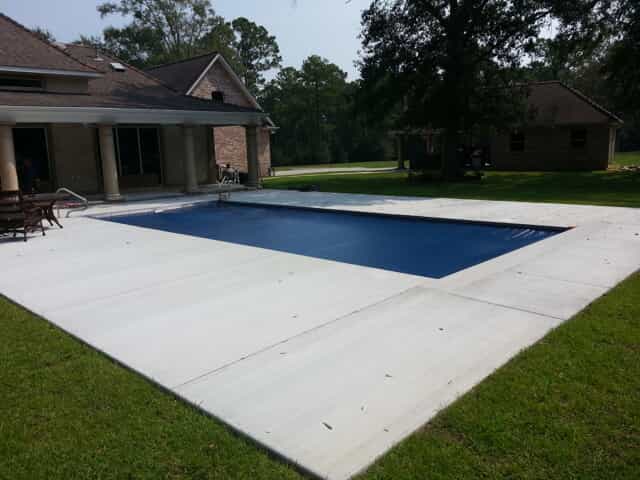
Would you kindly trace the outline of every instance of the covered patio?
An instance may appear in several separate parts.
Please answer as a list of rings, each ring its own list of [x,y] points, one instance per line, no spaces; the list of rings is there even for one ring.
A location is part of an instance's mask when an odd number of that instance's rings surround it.
[[[120,201],[123,193],[156,190],[181,190],[187,193],[197,193],[203,185],[217,184],[219,175],[212,139],[214,126],[243,126],[246,132],[248,170],[243,178],[245,186],[255,188],[260,185],[260,171],[258,157],[258,130],[263,113],[192,112],[128,109],[12,107],[3,109],[0,116],[0,179],[3,191],[26,190],[52,191],[63,186],[83,194],[103,196],[106,201]],[[23,145],[26,140],[29,144],[27,148]]]

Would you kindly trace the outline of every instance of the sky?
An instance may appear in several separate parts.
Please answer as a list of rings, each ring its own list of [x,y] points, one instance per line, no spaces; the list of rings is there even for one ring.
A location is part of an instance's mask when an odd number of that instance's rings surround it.
[[[216,12],[229,20],[242,16],[264,26],[277,38],[283,59],[283,66],[300,67],[304,59],[313,54],[318,54],[337,64],[348,73],[351,80],[358,78],[358,73],[354,63],[358,57],[361,12],[370,4],[370,0],[268,0],[211,0]],[[41,26],[51,31],[58,41],[69,42],[77,38],[80,34],[97,35],[108,25],[121,26],[127,21],[119,17],[100,18],[95,8],[103,0],[0,0],[0,11],[28,27]]]

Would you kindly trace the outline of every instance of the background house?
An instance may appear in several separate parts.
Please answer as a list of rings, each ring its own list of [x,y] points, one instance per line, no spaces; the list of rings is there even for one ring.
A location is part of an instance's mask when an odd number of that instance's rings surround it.
[[[102,193],[109,199],[119,199],[121,188],[180,187],[189,192],[197,191],[199,184],[216,182],[218,172],[213,127],[235,127],[236,135],[244,135],[244,169],[248,185],[258,186],[260,174],[258,137],[263,126],[268,125],[267,115],[248,99],[244,106],[209,97],[205,99],[183,95],[154,77],[93,48],[76,45],[50,44],[6,16],[0,14],[0,180],[3,191],[34,186],[41,192],[64,186],[83,193]],[[231,98],[246,94],[235,84],[224,89]],[[263,164],[269,159],[263,155]]]
[[[475,134],[465,140],[466,152],[476,147],[484,148],[485,160],[490,163],[492,169],[513,171],[594,170],[605,170],[614,159],[617,129],[623,125],[622,120],[580,92],[559,81],[531,83],[528,87],[527,109],[530,113],[526,121],[508,131],[493,131],[483,135]],[[405,159],[409,159],[413,168],[437,169],[440,165],[439,150],[441,146],[441,130],[408,131],[394,131],[393,135],[399,140],[397,149]]]
[[[499,132],[491,136],[489,143],[491,163],[494,169],[503,170],[605,170],[614,159],[617,129],[622,125],[623,121],[578,91],[558,81],[531,83],[527,103],[533,114],[533,118],[521,127],[510,132]]]

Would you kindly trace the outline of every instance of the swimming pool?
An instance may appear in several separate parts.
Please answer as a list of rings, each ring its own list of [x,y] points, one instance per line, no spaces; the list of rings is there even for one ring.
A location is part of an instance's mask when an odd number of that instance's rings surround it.
[[[111,217],[102,219],[123,224],[194,236],[352,264],[433,278],[441,278],[560,233],[562,229],[477,223],[339,211],[223,202],[159,212],[151,212]]]

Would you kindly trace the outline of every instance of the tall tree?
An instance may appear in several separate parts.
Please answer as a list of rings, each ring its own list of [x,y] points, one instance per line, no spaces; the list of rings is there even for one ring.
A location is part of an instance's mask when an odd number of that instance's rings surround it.
[[[612,17],[619,34],[612,45],[604,70],[607,77],[607,84],[616,99],[619,106],[629,110],[640,111],[640,4],[635,0],[624,0],[619,3],[619,7]]]
[[[257,94],[259,90],[265,84],[264,73],[280,66],[282,59],[277,41],[263,26],[258,25],[243,17],[234,20],[231,24],[235,37],[233,43],[238,59],[241,64],[243,78],[245,83],[252,93]]]
[[[443,174],[447,179],[459,175],[457,153],[462,133],[480,124],[502,128],[527,119],[523,109],[526,90],[513,88],[522,78],[522,62],[534,49],[541,30],[554,18],[563,26],[570,24],[582,10],[582,1],[547,0],[375,0],[363,15],[363,54],[361,71],[364,79],[373,88],[386,86],[387,98],[396,102],[405,99],[407,107],[405,118],[415,124],[434,125],[445,129]]]
[[[120,0],[116,2],[105,2],[97,7],[101,17],[112,15],[119,15],[133,19],[129,24],[122,28],[109,27],[104,31],[105,45],[116,54],[136,65],[154,64],[187,58],[199,54],[203,49],[203,38],[209,38],[215,29],[225,29],[225,21],[216,14],[209,0]]]
[[[56,41],[55,37],[52,32],[47,29],[42,27],[37,26],[31,29],[34,34],[43,40],[50,43],[54,43]]]
[[[280,128],[278,134],[274,136],[272,147],[274,164],[314,164],[356,161],[383,160],[384,151],[382,127],[368,116],[366,111],[360,108],[360,82],[348,83],[344,72],[337,66],[318,56],[312,56],[305,60],[301,69],[289,67],[282,69],[274,79],[266,84],[259,97],[262,105],[271,115]]]

